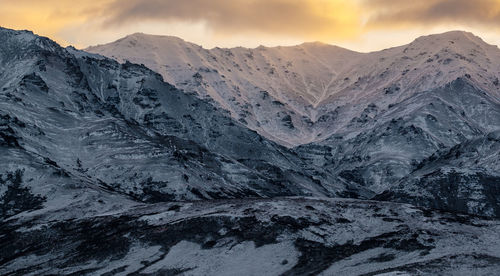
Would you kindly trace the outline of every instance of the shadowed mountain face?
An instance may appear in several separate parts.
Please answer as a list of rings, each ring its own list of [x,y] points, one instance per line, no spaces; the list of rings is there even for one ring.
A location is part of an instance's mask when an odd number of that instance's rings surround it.
[[[83,179],[143,201],[156,201],[248,197],[268,197],[292,195],[327,196],[335,195],[335,188],[323,186],[333,182],[328,174],[304,162],[285,148],[264,138],[233,120],[226,112],[217,109],[209,102],[185,93],[162,81],[161,76],[141,66],[128,63],[124,64],[72,50],[68,51],[48,40],[29,34],[3,30],[1,40],[6,42],[2,56],[3,67],[10,69],[4,71],[0,79],[2,103],[0,104],[5,132],[2,136],[5,151],[19,151],[29,156],[40,156],[46,163],[63,171],[71,178]],[[4,173],[13,173],[24,168],[15,166]],[[16,51],[23,51],[23,56],[15,56]]]
[[[497,138],[500,128],[500,102],[488,93],[475,88],[468,80],[460,78],[443,87],[420,92],[397,103],[387,110],[378,111],[375,104],[368,106],[366,116],[362,116],[352,123],[363,125],[360,131],[347,132],[342,136],[333,136],[321,142],[301,146],[296,149],[299,154],[311,163],[323,168],[352,184],[358,184],[378,194],[385,194],[396,189],[398,195],[389,198],[392,200],[448,210],[491,216],[500,216],[498,190],[500,182],[500,144]],[[377,199],[388,198],[384,196],[376,196]]]
[[[143,63],[152,69],[131,62],[120,63],[102,56],[59,46],[51,40],[23,31],[0,29],[0,248],[0,274],[184,275],[321,275],[371,275],[402,272],[422,274],[493,273],[499,269],[500,163],[500,102],[494,78],[497,50],[471,35],[457,32],[421,38],[409,45],[375,53],[361,54],[316,42],[295,47],[206,50],[176,39],[133,35],[106,47],[89,49],[125,60]],[[471,50],[476,59],[466,56]]]

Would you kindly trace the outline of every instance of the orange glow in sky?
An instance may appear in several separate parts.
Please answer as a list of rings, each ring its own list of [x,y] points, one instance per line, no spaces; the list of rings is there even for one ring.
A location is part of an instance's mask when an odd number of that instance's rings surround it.
[[[27,29],[51,38],[65,46],[70,44],[80,48],[110,42],[132,33],[139,32],[162,35],[173,35],[209,48],[242,46],[246,47],[286,45],[298,44],[307,41],[320,41],[341,46],[360,51],[372,51],[408,43],[418,36],[452,30],[466,30],[474,33],[492,44],[500,44],[500,0],[428,0],[416,1],[394,0],[184,0],[104,0],[82,1],[56,0],[1,0],[0,9],[0,26],[15,29]]]

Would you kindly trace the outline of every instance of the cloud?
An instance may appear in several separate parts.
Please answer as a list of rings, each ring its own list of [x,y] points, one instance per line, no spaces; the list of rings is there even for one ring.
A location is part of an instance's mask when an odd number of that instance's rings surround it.
[[[18,29],[30,29],[42,35],[51,37],[64,45],[73,44],[82,47],[99,43],[106,43],[131,33],[138,32],[179,36],[190,41],[210,47],[218,46],[229,47],[238,45],[252,47],[262,44],[269,45],[289,45],[306,41],[317,40],[362,50],[374,50],[410,41],[419,35],[456,29],[462,29],[471,31],[483,37],[489,37],[490,41],[496,44],[500,41],[500,0],[312,0],[101,0],[85,1],[63,0],[0,0],[0,26]]]
[[[496,0],[437,0],[415,1],[383,0],[364,0],[364,4],[372,15],[367,23],[368,27],[375,26],[381,26],[386,27],[399,24],[425,26],[450,23],[464,25],[468,25],[500,27],[500,1]]]
[[[359,31],[360,24],[355,15],[356,6],[345,1],[331,0],[196,0],[116,0],[104,8],[102,14],[106,19],[103,26],[110,27],[142,21],[192,22],[203,22],[216,33],[230,34],[242,32],[273,33],[279,35],[297,35],[303,37],[323,37],[348,36]]]
[[[109,4],[105,5],[100,16],[104,20],[103,27],[112,28],[146,21],[151,22],[197,23],[201,22],[206,25],[208,30],[217,35],[231,36],[235,34],[262,34],[298,38],[304,40],[316,40],[337,41],[359,37],[373,29],[398,30],[406,28],[423,28],[441,25],[471,27],[492,27],[496,28],[500,26],[500,0],[429,0],[413,1],[391,0],[354,0],[348,1],[334,0],[172,0],[112,0]]]

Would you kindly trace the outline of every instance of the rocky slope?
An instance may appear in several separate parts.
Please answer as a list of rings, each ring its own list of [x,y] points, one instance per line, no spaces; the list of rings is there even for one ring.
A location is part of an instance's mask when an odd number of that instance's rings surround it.
[[[343,136],[335,135],[321,142],[304,145],[297,148],[298,154],[316,165],[324,168],[351,183],[355,183],[368,188],[376,194],[384,194],[395,189],[399,191],[397,196],[392,198],[398,201],[409,202],[456,211],[467,212],[475,214],[500,216],[498,209],[500,201],[496,193],[491,197],[491,189],[497,189],[500,182],[498,165],[500,158],[498,135],[500,128],[500,106],[498,99],[472,85],[468,79],[460,78],[443,87],[417,93],[385,110],[378,111],[376,104],[369,105],[366,110],[368,115],[361,117],[353,123],[363,126],[361,131],[347,130]],[[438,181],[426,179],[430,170],[447,172],[460,171],[455,177],[442,177],[442,184],[448,188],[438,188]],[[406,201],[402,194],[419,194],[418,200]],[[485,177],[487,181],[475,181],[477,173]],[[484,205],[486,209],[475,207],[478,202]],[[445,201],[455,202],[460,201],[461,207]],[[418,189],[413,188],[415,182],[420,182]],[[443,189],[438,196],[435,189]],[[428,163],[434,161],[433,165]]]
[[[329,186],[334,184],[329,174],[304,162],[287,149],[263,138],[240,124],[205,100],[183,92],[162,81],[161,76],[141,66],[128,63],[124,64],[70,49],[66,50],[47,39],[25,32],[2,30],[2,49],[1,64],[4,69],[0,77],[2,125],[2,148],[9,158],[30,159],[36,155],[48,166],[61,171],[62,175],[80,181],[88,181],[109,189],[124,193],[137,200],[150,201],[246,197],[266,197],[292,195],[331,196],[344,188]],[[35,177],[29,174],[29,162],[5,160],[2,175],[14,174],[19,171],[28,179]]]

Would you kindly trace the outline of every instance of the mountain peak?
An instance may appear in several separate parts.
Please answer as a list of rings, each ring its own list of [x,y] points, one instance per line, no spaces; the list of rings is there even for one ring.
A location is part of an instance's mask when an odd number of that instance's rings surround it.
[[[2,35],[6,35],[10,37],[14,37],[15,36],[17,40],[22,41],[20,40],[26,41],[30,41],[34,39],[39,36],[36,36],[32,31],[26,30],[14,30],[6,28],[0,27],[0,32]]]
[[[315,47],[320,46],[333,46],[331,45],[323,42],[317,41],[311,41],[309,42],[305,42],[299,45],[302,46],[317,46]]]
[[[28,30],[14,30],[0,27],[0,41],[2,41],[0,48],[2,48],[4,56],[10,58],[24,54],[28,52],[32,54],[35,53],[39,53],[41,49],[49,51],[60,51],[61,47],[57,43],[46,37],[40,36]]]
[[[319,41],[313,41],[309,42],[305,42],[297,46],[305,48],[340,48],[344,49],[344,48],[334,45],[326,43]],[[295,45],[294,47],[296,47]],[[347,48],[346,50],[348,50]],[[351,51],[350,49],[349,51]]]
[[[154,46],[170,47],[176,44],[188,44],[190,43],[178,37],[172,36],[155,35],[138,32],[135,33],[131,34],[117,40],[108,44],[91,46],[83,50],[87,51],[101,47],[101,46],[112,45],[118,46],[119,45],[125,45],[129,47],[145,46],[150,45],[148,46],[156,45]]]
[[[470,32],[455,30],[456,31],[451,31],[443,33],[424,36],[422,36],[414,40],[411,44],[439,44],[444,45],[457,43],[461,45],[470,44],[470,43],[482,46],[492,46],[487,43],[479,37]]]
[[[34,33],[32,31],[28,30],[15,30],[7,28],[0,26],[0,32],[4,32],[19,34],[29,34],[34,35]]]
[[[138,39],[157,40],[168,40],[179,41],[186,42],[183,39],[175,36],[159,35],[149,34],[141,32],[136,32],[125,37],[123,38],[130,39]]]

